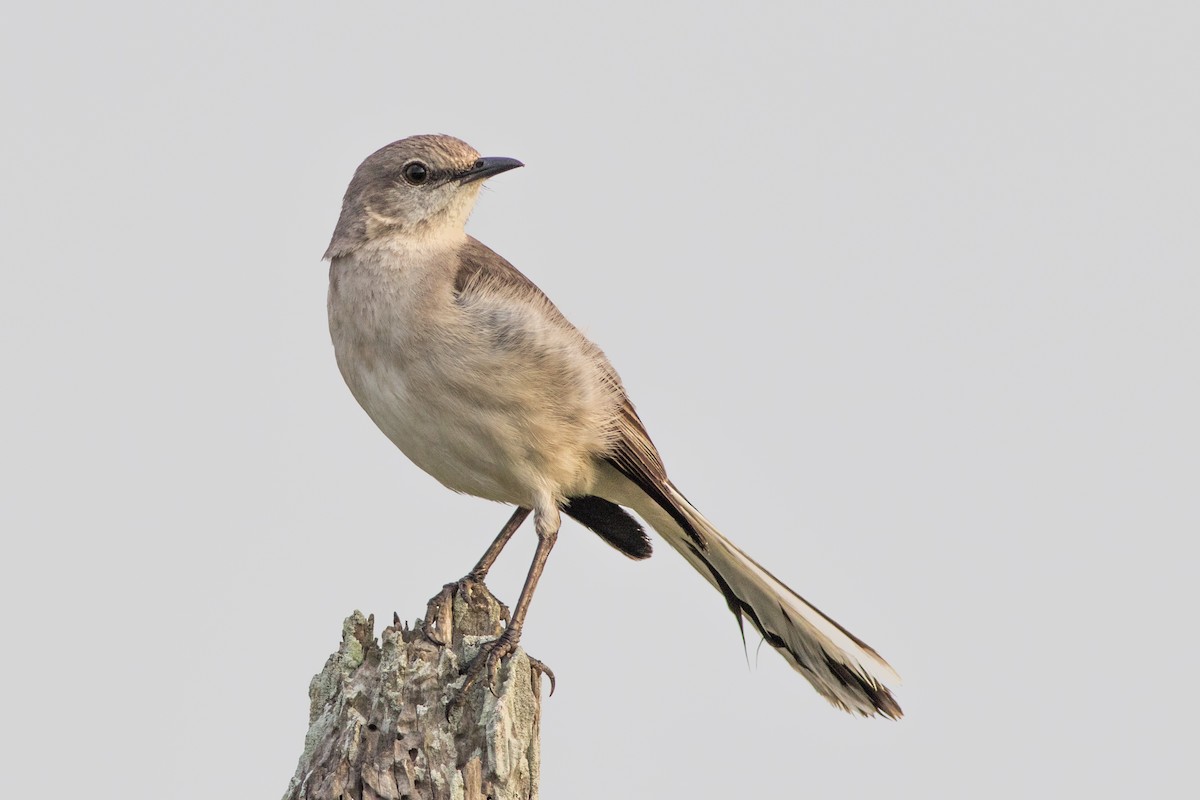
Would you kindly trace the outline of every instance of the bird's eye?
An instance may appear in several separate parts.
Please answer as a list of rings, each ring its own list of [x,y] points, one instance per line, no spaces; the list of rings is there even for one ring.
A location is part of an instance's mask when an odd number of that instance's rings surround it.
[[[409,184],[417,185],[425,183],[428,179],[430,174],[428,169],[423,163],[414,161],[404,166],[402,172],[404,178]]]

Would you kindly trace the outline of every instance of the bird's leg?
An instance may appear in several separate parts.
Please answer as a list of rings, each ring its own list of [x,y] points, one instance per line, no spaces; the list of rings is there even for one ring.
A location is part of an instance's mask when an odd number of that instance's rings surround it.
[[[516,649],[532,597],[558,533],[561,519],[557,506],[550,504],[547,509],[540,508],[535,516],[535,525],[538,537],[538,542],[528,574],[509,622],[499,638],[482,646],[478,655],[469,667],[468,676],[462,691],[464,695],[486,670],[489,687],[494,686],[501,660]],[[554,675],[542,662],[531,659],[534,668],[547,674],[550,678],[553,693]],[[518,526],[525,515],[513,514]],[[527,509],[517,509],[527,513]]]
[[[529,514],[532,509],[518,506],[506,524],[472,570],[463,579],[482,583],[491,567],[505,546],[519,528]]]

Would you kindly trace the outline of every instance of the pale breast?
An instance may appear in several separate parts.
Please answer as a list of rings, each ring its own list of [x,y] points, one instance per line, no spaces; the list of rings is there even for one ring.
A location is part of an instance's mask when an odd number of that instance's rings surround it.
[[[527,504],[547,493],[562,497],[586,491],[594,479],[595,457],[611,444],[617,393],[602,356],[576,330],[533,304],[488,292],[465,298],[455,293],[451,277],[432,270],[380,270],[374,265],[338,259],[331,269],[330,326],[339,367],[351,391],[379,428],[416,464],[451,489],[503,502]]]

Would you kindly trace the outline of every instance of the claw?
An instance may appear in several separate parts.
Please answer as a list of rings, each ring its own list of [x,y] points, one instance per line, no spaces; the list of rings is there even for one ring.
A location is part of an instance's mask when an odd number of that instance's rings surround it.
[[[550,684],[550,691],[548,696],[553,696],[556,686],[556,680],[553,671],[543,662],[530,656],[527,656],[530,662],[531,670],[549,678]]]

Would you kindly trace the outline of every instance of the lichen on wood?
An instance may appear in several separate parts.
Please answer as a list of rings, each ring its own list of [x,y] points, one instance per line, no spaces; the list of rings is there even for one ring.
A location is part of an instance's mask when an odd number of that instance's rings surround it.
[[[429,602],[425,617],[410,628],[397,620],[375,640],[373,619],[355,611],[343,624],[341,645],[310,683],[310,724],[301,758],[283,800],[523,800],[537,797],[540,761],[540,675],[521,648],[504,660],[493,688],[482,679],[463,696],[464,671],[484,643],[500,635],[509,613],[481,583],[465,581],[448,585]]]

